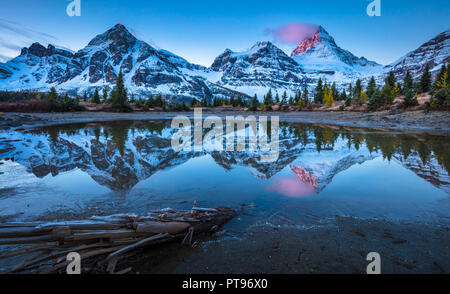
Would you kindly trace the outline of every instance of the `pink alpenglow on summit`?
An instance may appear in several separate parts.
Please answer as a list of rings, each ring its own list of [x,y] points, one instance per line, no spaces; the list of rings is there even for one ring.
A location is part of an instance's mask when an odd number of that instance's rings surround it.
[[[317,30],[313,37],[305,39],[302,41],[300,43],[293,51],[291,54],[291,56],[297,56],[305,54],[307,51],[314,47],[315,44],[320,41],[319,30]]]

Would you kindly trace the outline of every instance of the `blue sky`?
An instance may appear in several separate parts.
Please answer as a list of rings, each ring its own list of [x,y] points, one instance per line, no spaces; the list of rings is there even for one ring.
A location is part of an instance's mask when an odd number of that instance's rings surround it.
[[[111,0],[81,0],[81,17],[68,17],[65,10],[70,0],[0,0],[0,61],[18,55],[21,47],[28,46],[36,40],[44,44],[50,43],[66,47],[75,51],[85,46],[94,36],[103,32],[118,23],[124,24],[139,38],[159,48],[168,50],[185,58],[191,62],[209,66],[217,56],[227,48],[237,51],[246,50],[258,41],[273,40],[273,36],[267,33],[267,29],[275,29],[287,24],[297,22],[321,25],[334,37],[338,45],[357,55],[385,64],[392,62],[438,34],[449,28],[450,0],[381,0],[382,10],[380,17],[370,17],[365,13],[370,0],[327,0],[317,1],[307,0],[265,1],[261,0],[195,1]],[[277,45],[288,53],[294,48],[294,44],[276,42]]]

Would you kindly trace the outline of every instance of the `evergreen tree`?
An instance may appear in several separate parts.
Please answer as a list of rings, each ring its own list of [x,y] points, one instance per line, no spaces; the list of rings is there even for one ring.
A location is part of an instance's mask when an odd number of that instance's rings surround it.
[[[447,64],[447,81],[446,79],[447,85],[450,85],[450,64]]]
[[[344,101],[346,101],[348,99],[345,89],[341,92],[339,100]]]
[[[404,92],[404,90],[401,83],[399,82],[397,82],[395,89],[395,90],[397,93],[396,97],[400,95]]]
[[[377,88],[375,78],[372,76],[368,84],[366,91],[368,97],[371,97],[376,90]]]
[[[359,78],[356,82],[355,86],[353,90],[354,91],[353,94],[353,99],[359,101],[360,101],[360,97],[362,89],[362,83],[360,79]]]
[[[163,108],[165,107],[165,103],[163,99],[161,94],[157,95],[157,96],[155,100],[155,107],[159,107]]]
[[[287,94],[285,90],[282,96],[281,105],[286,105],[287,103]]]
[[[382,89],[380,95],[380,106],[383,105],[388,104],[392,104],[392,103],[394,99],[395,98],[393,89],[390,87],[388,83],[386,83]]]
[[[403,88],[403,92],[405,95],[407,94],[409,90],[413,90],[414,86],[414,84],[412,76],[408,70],[404,79]]]
[[[447,88],[442,88],[437,91],[433,96],[431,102],[431,104],[432,108],[437,107],[441,109],[444,109],[449,110],[450,108],[450,91],[447,86]]]
[[[204,97],[201,102],[201,106],[204,107],[208,107],[208,103],[206,97]]]
[[[294,102],[296,105],[301,98],[302,98],[302,94],[301,90],[299,90],[294,97]]]
[[[275,103],[278,104],[280,103],[280,100],[278,92],[277,91],[275,98]]]
[[[127,92],[125,87],[124,84],[122,71],[120,71],[117,79],[115,88],[112,93],[111,97],[112,103],[112,107],[121,111],[127,111],[131,110],[130,106],[128,105],[128,101]]]
[[[197,101],[194,97],[191,101],[190,106],[193,107],[194,107]],[[149,98],[152,99],[152,98],[153,97]]]
[[[414,89],[410,89],[406,92],[405,96],[404,103],[403,101],[404,106],[408,107],[409,106],[413,106],[418,105],[417,94],[416,96],[413,90]]]
[[[369,98],[368,103],[368,109],[369,111],[373,111],[379,108],[383,103],[381,100],[382,100],[380,96],[380,91],[377,89],[376,89]]]
[[[265,106],[269,106],[273,105],[273,98],[271,89],[269,89],[268,93],[267,93],[263,102],[264,102]]]
[[[315,90],[314,101],[316,103],[323,103],[324,94],[323,89],[323,83],[321,78],[319,78],[319,80]]]
[[[244,103],[243,102],[242,97],[238,96],[238,98],[236,102],[236,103],[238,107],[242,107]]]
[[[52,107],[56,107],[58,103],[58,93],[57,93],[55,88],[53,86],[47,96],[47,100]]]
[[[97,88],[95,91],[92,99],[91,102],[96,104],[100,104],[100,98],[99,93]]]
[[[103,93],[102,97],[103,95],[103,101],[106,103],[107,102],[109,98],[108,95],[109,87],[107,86],[106,85],[103,89]]]
[[[301,98],[302,100],[306,102],[307,101],[309,101],[309,92],[307,87],[305,85],[303,91]]]
[[[154,97],[151,95],[147,101],[147,104],[149,108],[154,108],[156,105]]]
[[[88,100],[88,99],[87,95],[86,90],[83,95],[83,102],[87,102]]]
[[[392,89],[396,86],[396,82],[397,82],[395,75],[393,71],[390,71],[390,72],[388,76],[385,81],[386,84]]]
[[[348,94],[347,99],[350,99],[350,101],[353,97],[353,87],[351,83],[348,88]]]
[[[230,102],[229,102],[231,106],[234,106],[235,104],[235,99],[233,94],[230,99]]]
[[[429,70],[429,65],[427,64],[423,73],[420,79],[420,87],[421,93],[429,92],[431,89],[431,74]]]
[[[257,95],[255,94],[252,100],[250,110],[252,111],[256,111],[258,107],[259,103],[258,102]]]
[[[339,100],[339,93],[337,89],[336,84],[337,83],[333,82],[331,89],[332,90],[333,98],[335,101]]]

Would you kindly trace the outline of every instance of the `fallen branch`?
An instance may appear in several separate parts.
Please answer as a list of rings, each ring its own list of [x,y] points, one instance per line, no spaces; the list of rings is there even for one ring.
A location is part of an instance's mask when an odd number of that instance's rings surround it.
[[[191,245],[194,234],[214,232],[222,225],[235,216],[235,211],[226,207],[220,207],[212,209],[195,207],[190,211],[179,211],[168,209],[151,212],[146,215],[139,216],[122,214],[118,215],[93,217],[89,220],[46,223],[6,223],[0,224],[0,245],[19,245],[19,248],[0,253],[0,260],[21,257],[22,260],[6,272],[62,273],[70,262],[66,260],[67,253],[76,252],[80,254],[82,263],[92,262],[98,267],[93,269],[97,272],[106,272],[113,273],[119,258],[136,251],[136,249],[181,239],[184,245]],[[130,268],[115,273],[122,273],[131,272]]]

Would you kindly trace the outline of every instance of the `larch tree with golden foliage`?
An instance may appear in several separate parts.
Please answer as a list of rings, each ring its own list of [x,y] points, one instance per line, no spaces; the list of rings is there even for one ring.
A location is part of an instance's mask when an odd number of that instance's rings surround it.
[[[361,103],[362,104],[366,103],[368,99],[368,97],[367,93],[364,92],[364,90],[361,90],[361,91],[359,99]]]
[[[331,107],[334,101],[333,95],[333,91],[326,86],[325,86],[323,91],[324,93],[324,98],[323,98],[325,103],[327,107]]]

